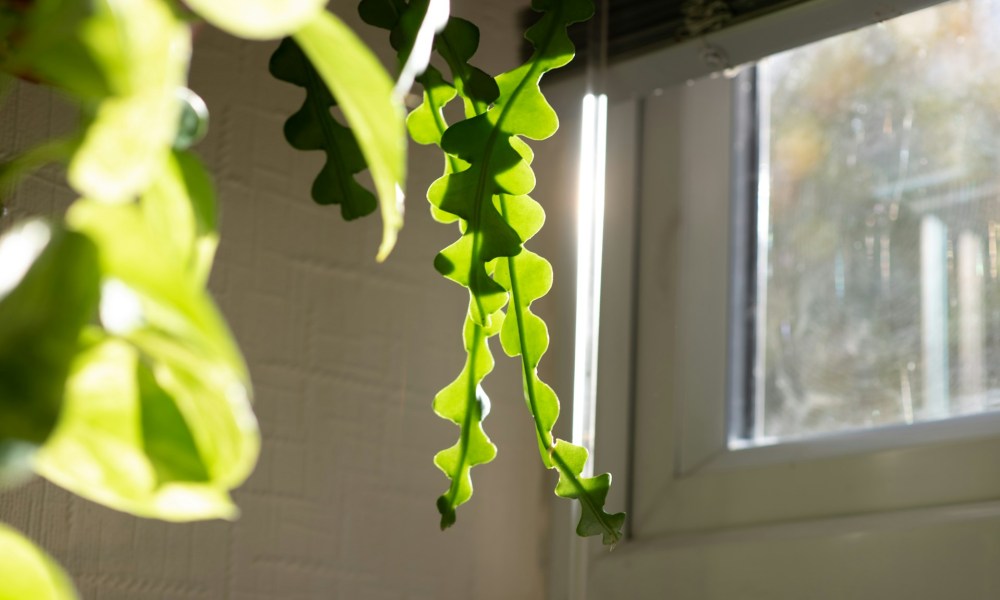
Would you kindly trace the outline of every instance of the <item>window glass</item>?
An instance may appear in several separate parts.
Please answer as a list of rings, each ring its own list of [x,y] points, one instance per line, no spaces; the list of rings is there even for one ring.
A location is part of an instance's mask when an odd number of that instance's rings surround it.
[[[759,164],[758,184],[755,388],[749,437],[756,442],[843,430],[939,419],[1000,408],[1000,255],[1000,0],[964,0],[943,4],[765,59],[757,65]]]

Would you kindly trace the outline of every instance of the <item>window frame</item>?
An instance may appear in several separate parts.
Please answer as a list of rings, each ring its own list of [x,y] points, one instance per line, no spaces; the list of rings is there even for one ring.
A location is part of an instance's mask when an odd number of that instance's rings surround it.
[[[817,0],[710,37],[613,65],[609,70],[608,203],[602,289],[595,470],[617,475],[608,503],[630,510],[627,540],[610,555],[592,544],[580,598],[621,597],[730,598],[736,581],[755,582],[761,595],[740,598],[798,598],[822,583],[817,573],[836,555],[850,570],[861,557],[878,557],[889,548],[903,557],[883,573],[864,573],[852,581],[826,582],[831,597],[874,598],[891,578],[910,577],[916,598],[936,598],[944,582],[1000,591],[1000,576],[977,560],[982,555],[1000,559],[1000,549],[983,541],[1000,539],[1000,413],[794,439],[767,446],[731,449],[728,438],[736,416],[732,399],[743,392],[747,362],[740,351],[753,333],[733,323],[745,323],[746,255],[754,214],[747,208],[757,175],[730,154],[755,151],[747,130],[747,77],[683,84],[708,70],[694,50],[709,43],[740,63],[930,5],[935,1],[867,3]],[[949,540],[969,541],[954,554],[968,558],[970,567],[942,574],[931,569],[913,572],[914,566]],[[738,563],[752,564],[758,554],[779,558],[813,576],[793,576],[782,582],[773,568],[750,573]],[[797,22],[794,35],[776,41],[772,34]],[[738,251],[718,242],[732,238]],[[709,584],[701,579],[713,573],[719,580]]]

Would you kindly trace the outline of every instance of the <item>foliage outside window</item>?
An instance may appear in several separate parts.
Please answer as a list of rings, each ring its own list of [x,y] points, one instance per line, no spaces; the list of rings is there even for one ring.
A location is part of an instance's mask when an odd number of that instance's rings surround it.
[[[759,242],[767,276],[760,281],[762,393],[752,437],[766,439],[945,418],[995,409],[1000,403],[1000,284],[998,280],[997,235],[1000,230],[1000,204],[997,200],[998,87],[990,76],[1000,65],[1000,45],[993,34],[1000,22],[1000,3],[992,0],[950,2],[768,58],[757,65],[762,115],[761,227],[768,233]]]

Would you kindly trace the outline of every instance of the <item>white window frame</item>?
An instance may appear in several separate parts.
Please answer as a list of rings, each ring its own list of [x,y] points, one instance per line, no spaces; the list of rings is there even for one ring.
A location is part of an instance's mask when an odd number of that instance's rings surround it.
[[[607,200],[602,290],[595,471],[616,473],[609,505],[630,510],[629,537],[611,554],[592,544],[586,570],[572,586],[553,585],[554,597],[569,597],[568,589],[585,590],[576,597],[691,600],[1000,598],[1000,457],[1000,414],[818,436],[755,448],[729,449],[727,408],[741,375],[731,362],[732,321],[741,319],[730,286],[741,283],[728,240],[747,223],[733,226],[732,200],[743,186],[731,160],[734,124],[733,80],[720,78],[684,85],[718,67],[720,55],[728,67],[936,3],[932,1],[815,0],[724,32],[613,65],[608,73],[609,98]]]

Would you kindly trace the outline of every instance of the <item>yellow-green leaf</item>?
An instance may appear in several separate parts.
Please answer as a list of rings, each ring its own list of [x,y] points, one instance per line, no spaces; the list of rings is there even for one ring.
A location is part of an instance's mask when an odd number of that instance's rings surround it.
[[[326,0],[187,0],[186,4],[205,19],[217,27],[237,36],[249,39],[274,39],[294,33],[316,17],[326,4]]]
[[[244,361],[218,309],[182,256],[174,254],[175,241],[167,231],[153,224],[143,210],[145,199],[138,205],[110,205],[79,200],[67,214],[70,226],[88,234],[99,244],[102,271],[115,285],[105,287],[101,303],[101,320],[112,332],[135,345],[150,364],[162,387],[170,393],[188,422],[214,477],[234,486],[246,478],[254,465],[259,448],[256,425],[250,406],[250,383]]]
[[[40,220],[32,220],[21,224],[0,238],[0,443],[21,442],[37,445],[45,441],[55,425],[63,399],[65,381],[78,346],[81,331],[96,314],[99,279],[97,251],[91,241],[76,233],[63,231]],[[4,452],[3,456],[13,459],[22,456],[23,452]],[[0,458],[0,472],[5,461]]]
[[[72,186],[83,195],[99,200],[115,202],[130,200],[144,189],[173,145],[179,123],[182,105],[175,94],[185,85],[190,53],[190,28],[162,0],[100,0],[94,3],[94,14],[82,23],[81,32],[84,49],[96,58],[110,84],[111,94],[96,104],[79,146],[68,167],[68,178]]]
[[[104,332],[95,329],[88,341],[92,346],[76,360],[56,432],[38,454],[37,472],[75,493],[120,510],[172,521],[236,516],[228,492],[249,477],[259,452],[259,431],[250,404],[251,387],[246,367],[231,335],[204,286],[215,240],[214,201],[207,176],[193,157],[180,152],[165,162],[153,183],[138,203],[111,204],[79,199],[67,214],[68,227],[92,239],[98,248],[98,262],[103,280],[99,313]]]
[[[0,524],[0,593],[0,600],[70,600],[78,598],[71,581],[66,574],[49,556],[21,534],[9,527]]]
[[[0,179],[10,180],[21,171],[55,159],[68,159],[68,181],[80,194],[104,201],[118,202],[131,200],[144,189],[174,142],[186,143],[178,134],[183,108],[192,106],[184,100],[192,95],[184,88],[191,51],[190,26],[176,14],[176,6],[161,0],[36,0],[19,9],[14,32],[5,42],[0,58],[0,69],[62,89],[79,103],[82,115],[80,131],[71,138],[43,146],[11,161],[0,171]]]
[[[160,171],[143,197],[141,205],[146,221],[171,250],[172,254],[182,263],[187,264],[197,284],[204,285],[207,281],[219,238],[217,230],[216,199],[210,176],[197,158],[187,152],[175,152],[165,160]]]
[[[177,395],[201,390],[185,390],[172,380],[191,377],[189,373],[175,374],[168,363],[154,359],[151,366],[135,347],[126,342],[98,337],[98,341],[78,357],[68,383],[65,406],[56,430],[36,456],[36,470],[44,477],[77,494],[106,506],[141,516],[177,521],[213,518],[233,518],[238,512],[229,497],[230,478],[209,472],[211,453],[202,451],[191,432],[199,423],[173,406]],[[215,434],[225,438],[230,432],[210,421],[202,421],[201,427],[216,427]],[[201,396],[197,401],[210,405],[218,403],[212,397]],[[161,385],[172,387],[170,396],[162,390]]]
[[[70,228],[84,233],[98,244],[101,270],[105,278],[118,281],[135,294],[144,318],[133,326],[153,323],[199,351],[218,358],[246,380],[246,369],[235,343],[218,310],[183,256],[175,256],[173,248],[175,243],[162,228],[150,222],[142,204],[113,205],[79,199],[67,213],[67,222]],[[102,321],[116,310],[108,302],[108,294],[103,295],[101,309]],[[118,295],[116,303],[124,310],[129,302],[127,293]],[[114,328],[117,334],[128,335],[134,327]]]

